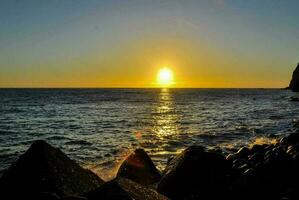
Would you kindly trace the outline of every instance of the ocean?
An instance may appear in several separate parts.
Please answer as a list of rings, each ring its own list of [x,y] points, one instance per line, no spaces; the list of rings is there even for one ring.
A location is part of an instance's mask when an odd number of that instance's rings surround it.
[[[59,148],[81,165],[98,173],[102,178],[107,179],[112,178],[120,162],[135,148],[144,148],[149,154],[159,169],[163,169],[168,159],[190,145],[196,144],[205,146],[209,148],[219,148],[228,153],[242,146],[251,144],[272,142],[274,137],[286,135],[294,131],[294,124],[298,124],[299,110],[298,102],[293,102],[289,100],[295,94],[290,91],[277,89],[0,89],[0,174],[11,164],[27,149],[34,140],[42,139]]]

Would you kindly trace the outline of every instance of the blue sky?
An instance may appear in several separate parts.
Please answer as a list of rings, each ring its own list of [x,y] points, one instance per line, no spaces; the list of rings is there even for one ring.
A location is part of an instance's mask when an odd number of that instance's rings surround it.
[[[155,73],[164,63],[173,67],[179,87],[282,87],[288,83],[291,73],[299,60],[299,14],[298,10],[299,2],[294,0],[252,0],[248,1],[220,0],[203,1],[153,0],[130,0],[98,1],[66,0],[38,1],[5,0],[0,2],[0,87],[143,87],[151,87],[155,77]]]

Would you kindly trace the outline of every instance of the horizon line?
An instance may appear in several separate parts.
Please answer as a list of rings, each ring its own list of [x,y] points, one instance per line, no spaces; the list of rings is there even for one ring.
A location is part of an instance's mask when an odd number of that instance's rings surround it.
[[[287,89],[287,87],[0,87],[0,89]]]

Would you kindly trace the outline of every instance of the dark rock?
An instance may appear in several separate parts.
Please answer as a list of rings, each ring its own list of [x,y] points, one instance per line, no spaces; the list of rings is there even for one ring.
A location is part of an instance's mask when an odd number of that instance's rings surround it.
[[[209,149],[206,151],[211,152],[221,154],[223,153],[222,149],[221,149],[218,147],[214,147]]]
[[[299,92],[299,62],[296,68],[293,73],[291,83],[290,81],[289,88],[294,92]]]
[[[244,164],[240,166],[239,165],[238,169],[243,172],[246,172],[250,167],[249,168],[248,164]]]
[[[248,158],[249,166],[244,166],[245,172],[243,169],[242,172],[243,172],[241,176],[237,177],[231,187],[232,189],[232,199],[280,199],[285,194],[285,190],[290,186],[288,185],[294,186],[292,179],[294,180],[298,178],[293,178],[295,174],[292,168],[292,160],[290,156],[286,153],[286,149],[285,145],[280,144],[268,149],[266,153],[262,153],[265,151],[257,151],[254,155],[249,155],[249,160]]]
[[[134,182],[128,179],[122,178],[117,178],[116,180],[121,187],[132,197],[135,199],[133,200],[168,200],[168,198],[149,188]]]
[[[259,152],[256,153],[252,154],[254,155],[250,155],[248,160],[251,165],[256,166],[258,163],[263,162],[264,158],[264,154]]]
[[[284,152],[279,149],[273,149],[271,153],[268,153],[265,157],[264,163],[266,167],[266,171],[263,173],[268,174],[270,175],[268,176],[273,176],[273,174],[275,174],[275,178],[278,182],[282,183],[286,181],[290,178],[291,167],[292,163],[291,156]]]
[[[160,180],[161,176],[160,172],[159,172],[150,158],[147,154],[143,149],[136,149],[122,164],[119,169],[117,175],[117,177],[121,177],[126,178],[143,185],[150,185],[156,183]]]
[[[299,144],[295,145],[292,145],[288,146],[286,153],[291,156],[295,155],[295,154],[299,153]]]
[[[244,172],[245,177],[246,176],[251,177],[256,175],[256,173],[254,169],[250,168],[248,169]]]
[[[237,158],[235,154],[228,154],[230,155],[226,156],[226,159],[229,161],[233,161]]]
[[[256,144],[252,146],[250,150],[252,154],[257,153],[263,153],[265,149],[265,146],[261,145],[258,145]]]
[[[49,200],[58,200],[61,198],[56,194],[54,193],[44,192],[37,195],[34,195],[33,194],[32,199],[36,199]]]
[[[294,188],[290,187],[289,189],[288,187],[283,198],[280,199],[282,200],[297,200],[299,197],[298,192],[298,188]]]
[[[167,164],[170,163],[170,162],[174,157],[175,156],[170,156],[167,161]]]
[[[22,198],[29,197],[36,194],[45,192],[57,194],[61,197],[68,196],[75,196],[87,192],[100,186],[103,182],[100,178],[90,171],[82,168],[77,164],[66,156],[63,152],[55,148],[43,141],[35,141],[27,151],[25,154],[21,155],[19,159],[4,173],[0,180],[0,197],[8,196],[13,199],[21,196]]]
[[[243,159],[237,158],[239,159],[235,159],[232,164],[232,167],[236,169],[245,164],[247,164],[247,161]]]
[[[60,200],[89,200],[85,197],[77,196],[68,196],[70,197],[65,197]]]
[[[299,144],[299,133],[294,133],[289,135],[285,137],[283,137],[280,141],[280,143],[288,146],[291,145]]]
[[[86,198],[87,196],[88,200],[134,200],[117,182],[116,180],[112,180],[112,181],[107,182],[98,188],[88,193],[87,192]]]
[[[242,173],[242,176],[238,177],[238,178],[232,185],[232,194],[231,198],[234,199],[245,199],[243,200],[252,199],[260,199],[258,195],[261,189],[260,184],[259,178],[257,175],[255,170],[250,168],[248,169]]]
[[[236,154],[236,155],[238,158],[242,158],[247,159],[248,155],[250,154],[250,150],[246,147],[241,147],[243,148],[240,148]]]
[[[106,183],[102,186],[93,191],[89,192],[86,196],[87,196],[89,200],[99,200],[97,199],[104,200],[151,200],[168,200],[168,198],[162,195],[151,189],[134,182],[128,179],[122,178],[117,178],[113,180]]]
[[[276,146],[274,144],[270,144],[266,146],[265,147],[265,152],[266,152],[274,148]]]
[[[166,168],[163,176],[158,186],[158,192],[165,195],[170,198],[175,200],[178,199],[195,199],[208,198],[213,199],[221,196],[223,198],[226,193],[228,185],[229,174],[231,170],[231,162],[227,161],[224,156],[220,154],[212,152],[207,152],[204,147],[196,146],[191,146],[185,150],[180,154],[173,159]]]

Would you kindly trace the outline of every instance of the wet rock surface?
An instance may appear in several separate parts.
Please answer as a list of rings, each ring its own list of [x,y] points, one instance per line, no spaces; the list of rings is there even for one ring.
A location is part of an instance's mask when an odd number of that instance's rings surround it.
[[[129,200],[134,200],[118,183],[116,180],[113,180],[106,183],[93,191],[89,192],[86,196],[89,200]]]
[[[106,183],[102,186],[93,191],[89,192],[86,196],[89,200],[94,200],[98,199],[105,200],[159,200],[167,200],[168,198],[147,187],[141,185],[128,179],[122,178],[117,178],[115,179],[110,181]]]
[[[299,133],[295,133],[278,140],[276,144],[254,145],[250,150],[247,156],[242,156],[237,153],[226,157],[233,163],[232,168],[235,175],[231,179],[229,195],[230,199],[299,199],[299,185],[296,183],[299,177],[298,167],[296,159],[296,155],[298,155]]]
[[[163,176],[158,186],[158,192],[173,199],[192,199],[213,198],[220,192],[223,196],[228,190],[228,184],[231,166],[230,162],[226,160],[224,156],[217,152],[211,152],[207,151],[204,147],[198,146],[191,146],[184,151],[176,157],[170,161],[164,172]]]
[[[126,160],[123,162],[118,171],[117,176],[117,177],[121,177],[126,178],[141,184],[144,185],[150,185],[155,183],[159,181],[161,177],[160,173],[150,158],[147,154],[143,149],[136,149],[132,154],[128,156]]]
[[[122,178],[117,178],[116,180],[123,189],[128,193],[136,200],[167,200],[168,198],[158,193],[158,192],[151,188],[143,186],[128,179]]]
[[[79,195],[87,192],[100,186],[103,182],[99,177],[90,171],[82,168],[76,163],[70,159],[61,151],[55,148],[43,141],[35,141],[31,146],[26,153],[21,156],[3,175],[0,180],[0,196],[12,199],[18,197],[30,197],[49,194],[47,198],[51,198],[55,199],[54,196],[58,196],[62,197],[66,196]]]
[[[253,145],[251,148],[243,147],[234,153],[229,155],[225,158],[219,151],[215,152],[207,151],[204,147],[196,146],[190,147],[171,160],[165,170],[162,178],[158,186],[158,192],[167,196],[173,199],[186,199],[190,200],[197,199],[276,199],[299,199],[299,186],[297,182],[299,175],[299,133],[295,133],[280,139],[274,144]]]
[[[260,145],[256,144],[250,147],[244,147],[229,155],[225,155],[220,149],[209,150],[201,146],[191,146],[176,156],[170,159],[161,177],[158,171],[144,150],[138,149],[124,161],[116,178],[105,183],[97,176],[91,172],[82,168],[57,149],[42,141],[35,141],[27,152],[18,159],[4,174],[0,180],[0,199],[9,199],[24,198],[57,200],[55,199],[93,200],[97,199],[106,200],[165,200],[169,199],[178,200],[199,200],[230,199],[234,200],[245,199],[271,199],[275,200],[288,199],[292,200],[299,199],[299,133],[294,133],[282,138],[276,138],[276,143]]]

